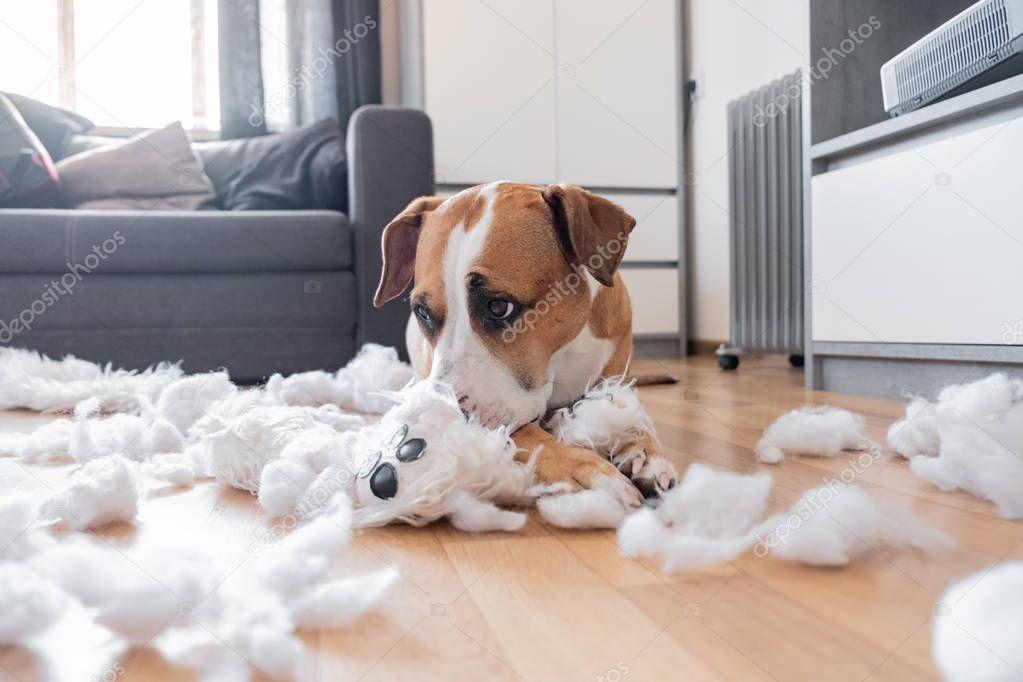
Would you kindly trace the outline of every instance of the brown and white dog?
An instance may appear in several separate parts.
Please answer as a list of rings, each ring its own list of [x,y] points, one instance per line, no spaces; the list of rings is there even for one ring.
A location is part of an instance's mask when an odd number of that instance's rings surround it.
[[[640,504],[643,494],[655,495],[673,486],[677,477],[671,463],[656,453],[657,443],[648,436],[622,448],[621,470],[592,450],[559,443],[536,423],[550,410],[574,403],[599,378],[626,375],[633,350],[631,300],[617,269],[636,221],[615,203],[577,187],[562,185],[539,186],[502,182],[469,188],[450,198],[422,197],[415,200],[385,228],[382,239],[383,271],[374,302],[378,307],[404,293],[411,283],[411,312],[405,339],[416,374],[451,384],[464,410],[477,416],[485,426],[509,425],[524,461],[542,445],[534,465],[538,480],[545,484],[567,483],[574,489],[604,489],[628,504]]]

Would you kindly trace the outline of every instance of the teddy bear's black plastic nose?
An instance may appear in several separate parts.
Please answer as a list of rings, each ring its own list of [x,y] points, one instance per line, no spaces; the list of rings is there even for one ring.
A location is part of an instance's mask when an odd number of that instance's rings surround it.
[[[370,488],[374,495],[381,499],[390,499],[396,495],[398,488],[398,482],[396,470],[390,463],[384,463],[377,467],[373,472],[370,479]]]

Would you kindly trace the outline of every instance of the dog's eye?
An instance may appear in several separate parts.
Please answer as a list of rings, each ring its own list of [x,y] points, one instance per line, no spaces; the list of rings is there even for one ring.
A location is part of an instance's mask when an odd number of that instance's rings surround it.
[[[412,438],[399,447],[396,454],[396,458],[402,462],[410,462],[419,459],[423,454],[426,448],[426,441],[420,438]]]
[[[509,318],[516,312],[516,304],[510,301],[502,299],[492,299],[487,302],[487,312],[491,319],[498,320],[504,320]]]
[[[370,480],[370,488],[374,495],[381,499],[389,499],[395,496],[397,492],[398,486],[397,474],[395,468],[390,463],[384,463],[375,469]]]
[[[429,324],[433,320],[429,309],[422,304],[417,303],[413,305],[413,311],[416,316],[425,323]]]

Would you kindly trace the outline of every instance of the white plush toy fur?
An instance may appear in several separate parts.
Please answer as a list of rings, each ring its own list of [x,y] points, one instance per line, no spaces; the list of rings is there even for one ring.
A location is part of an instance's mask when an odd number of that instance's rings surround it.
[[[140,491],[159,483],[185,486],[204,475],[256,495],[267,514],[314,516],[340,491],[355,501],[355,523],[363,527],[398,522],[420,525],[447,516],[456,527],[472,531],[518,529],[526,520],[520,509],[541,496],[540,514],[552,524],[576,528],[618,526],[627,510],[607,493],[575,492],[533,486],[532,463],[515,461],[516,448],[506,428],[488,429],[463,414],[450,388],[428,382],[412,383],[413,373],[392,349],[369,344],[348,365],[335,373],[307,372],[286,377],[274,374],[262,388],[240,391],[223,371],[187,376],[170,364],[139,373],[103,368],[71,358],[56,362],[23,350],[0,350],[0,373],[13,381],[0,396],[0,406],[74,411],[74,419],[52,422],[30,434],[0,435],[0,454],[34,459],[67,456],[83,463],[98,461],[97,472],[115,455],[140,463]],[[653,426],[630,383],[605,379],[573,405],[551,414],[546,425],[561,440],[595,449],[624,470],[644,465],[645,453],[633,445],[639,435],[653,436]],[[55,515],[68,524],[84,526],[125,517],[123,495],[110,495],[110,509],[74,510]],[[381,468],[394,472],[395,493],[383,499],[372,488],[373,474]],[[426,444],[420,456],[401,462],[397,451],[411,439]],[[75,499],[85,500],[86,489],[77,490]]]

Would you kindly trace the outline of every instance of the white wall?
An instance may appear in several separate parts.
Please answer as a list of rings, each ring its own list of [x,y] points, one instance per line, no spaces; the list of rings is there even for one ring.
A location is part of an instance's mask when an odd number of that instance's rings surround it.
[[[808,0],[690,0],[687,21],[688,71],[698,82],[698,92],[692,106],[688,146],[692,183],[688,200],[691,231],[690,253],[691,321],[690,335],[698,340],[723,341],[729,337],[728,177],[726,112],[729,101],[807,63],[809,38]]]

